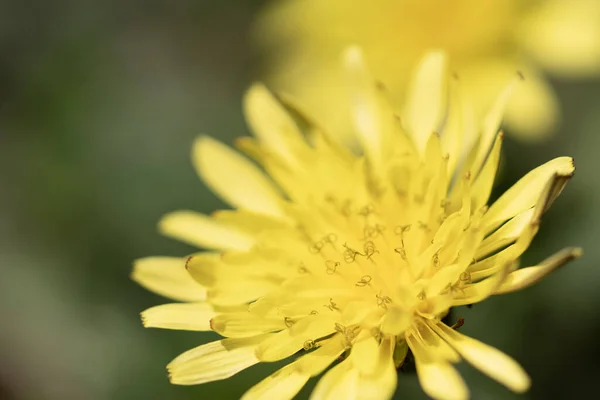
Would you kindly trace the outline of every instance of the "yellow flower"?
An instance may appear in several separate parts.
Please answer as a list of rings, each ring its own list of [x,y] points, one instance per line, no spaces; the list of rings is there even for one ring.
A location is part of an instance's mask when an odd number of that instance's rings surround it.
[[[545,79],[543,70],[564,77],[582,76],[600,72],[600,2],[596,0],[394,0],[289,0],[275,2],[264,12],[257,25],[257,41],[271,52],[267,82],[278,90],[292,93],[332,132],[345,141],[353,141],[353,133],[349,124],[347,92],[337,57],[348,44],[358,44],[363,48],[375,76],[383,81],[391,90],[395,104],[400,103],[407,84],[408,72],[426,50],[437,47],[449,53],[452,64],[451,69],[460,76],[464,90],[476,108],[477,115],[482,116],[510,76],[519,69],[527,79],[516,92],[506,110],[506,124],[510,132],[527,141],[545,138],[557,125],[560,112],[554,91]]]
[[[172,384],[190,385],[225,379],[257,363],[289,360],[288,364],[250,389],[243,398],[292,399],[309,379],[326,371],[311,395],[313,399],[391,398],[396,388],[397,370],[411,349],[424,392],[436,399],[467,399],[469,391],[452,364],[464,360],[517,393],[527,390],[531,381],[521,367],[507,355],[463,334],[441,322],[451,307],[481,302],[488,297],[525,288],[582,253],[580,249],[568,248],[534,266],[517,268],[517,261],[538,231],[540,219],[575,171],[571,157],[559,157],[533,170],[488,207],[503,138],[498,128],[505,103],[518,78],[506,88],[481,125],[475,122],[452,79],[446,92],[444,54],[429,53],[418,67],[402,117],[395,117],[379,86],[373,88],[359,51],[352,47],[345,55],[354,90],[353,112],[363,154],[359,156],[330,140],[316,125],[288,101],[274,97],[263,85],[253,85],[245,99],[246,117],[256,137],[239,139],[237,145],[264,169],[222,143],[202,136],[193,147],[193,161],[202,180],[234,209],[207,215],[182,210],[164,216],[159,229],[166,235],[209,250],[186,258],[151,257],[136,261],[133,278],[149,289],[183,303],[159,305],[141,313],[146,327],[218,332],[226,338],[186,351],[167,365]],[[450,97],[449,109],[442,106],[445,96]]]

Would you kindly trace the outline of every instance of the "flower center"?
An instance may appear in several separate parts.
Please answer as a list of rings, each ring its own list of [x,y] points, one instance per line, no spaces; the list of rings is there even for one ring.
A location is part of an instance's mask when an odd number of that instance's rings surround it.
[[[443,204],[438,204],[436,210],[410,215],[396,211],[396,207],[386,206],[385,202],[354,207],[350,200],[339,201],[330,196],[317,218],[303,220],[300,231],[308,245],[298,269],[300,280],[305,275],[311,275],[309,287],[300,285],[295,297],[306,298],[313,308],[311,313],[320,312],[341,313],[345,326],[382,329],[384,333],[399,334],[408,327],[413,318],[437,318],[446,314],[450,306],[453,293],[462,283],[470,280],[469,273],[459,271],[460,279],[454,284],[436,278],[437,273],[449,266],[464,265],[465,270],[471,260],[461,260],[461,249],[473,236],[469,217],[456,212],[446,216]],[[320,304],[311,303],[315,294]]]

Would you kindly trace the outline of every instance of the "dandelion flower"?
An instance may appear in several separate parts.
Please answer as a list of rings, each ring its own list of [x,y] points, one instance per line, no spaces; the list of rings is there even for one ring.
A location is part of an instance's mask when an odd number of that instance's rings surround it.
[[[347,92],[336,57],[348,44],[359,44],[363,49],[375,76],[389,86],[396,106],[400,103],[408,82],[409,71],[423,53],[430,48],[441,48],[448,52],[452,61],[451,69],[461,77],[463,89],[476,108],[477,116],[483,116],[504,84],[517,69],[528,78],[516,91],[506,110],[506,126],[521,139],[531,141],[547,137],[557,125],[560,113],[556,96],[544,76],[545,71],[561,77],[589,76],[600,72],[600,2],[593,0],[455,0],[451,1],[437,0],[289,0],[273,1],[257,21],[256,41],[272,54],[266,74],[267,82],[280,91],[289,92],[300,99],[307,109],[339,138],[346,141],[353,140],[349,122]]]
[[[440,53],[428,53],[417,70],[403,114],[396,118],[380,87],[373,85],[358,49],[350,48],[344,57],[354,89],[354,114],[362,150],[360,156],[333,142],[319,127],[288,101],[275,97],[260,83],[251,87],[245,98],[246,117],[255,137],[238,139],[237,146],[259,165],[211,137],[200,137],[193,146],[193,161],[201,179],[232,208],[208,216],[190,211],[179,211],[166,215],[159,224],[163,234],[209,250],[184,258],[151,257],[136,261],[133,278],[149,289],[182,302],[152,307],[141,314],[146,327],[216,332],[225,338],[197,347],[178,356],[167,367],[173,384],[190,385],[225,379],[257,363],[287,360],[287,365],[249,389],[242,398],[286,399],[294,397],[310,378],[323,374],[312,394],[313,399],[391,398],[396,388],[398,368],[412,351],[421,388],[434,399],[467,399],[468,389],[453,365],[462,359],[517,393],[529,388],[531,379],[513,359],[498,350],[466,336],[442,322],[451,307],[481,302],[489,296],[516,291],[531,285],[582,252],[570,247],[533,266],[517,268],[517,261],[537,233],[541,218],[575,171],[571,157],[559,157],[531,171],[488,207],[503,138],[498,128],[505,103],[518,78],[507,87],[481,125],[474,120],[452,79],[446,92],[445,57]],[[440,100],[448,94],[451,100],[447,109]]]

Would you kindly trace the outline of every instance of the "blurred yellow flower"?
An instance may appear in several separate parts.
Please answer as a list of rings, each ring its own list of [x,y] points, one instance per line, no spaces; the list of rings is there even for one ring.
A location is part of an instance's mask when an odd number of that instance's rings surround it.
[[[270,52],[266,81],[279,91],[288,92],[299,98],[302,104],[329,129],[344,140],[353,140],[354,134],[350,128],[346,85],[337,57],[347,45],[357,44],[362,47],[376,77],[380,79],[390,88],[395,104],[399,104],[405,89],[410,68],[429,48],[439,48],[450,54],[451,70],[460,76],[465,93],[472,101],[480,117],[487,110],[506,80],[519,70],[526,78],[507,106],[505,122],[509,131],[524,140],[542,139],[552,132],[559,119],[559,107],[553,90],[546,80],[543,70],[564,77],[582,76],[600,72],[600,1],[594,0],[372,0],[287,0],[272,2],[257,22],[256,40]]]
[[[396,388],[397,370],[411,350],[423,390],[434,399],[467,399],[467,387],[453,365],[463,359],[512,390],[522,393],[530,387],[530,378],[514,360],[498,350],[462,334],[442,321],[451,307],[480,302],[490,296],[524,289],[582,253],[580,249],[568,248],[534,266],[517,268],[517,261],[538,231],[541,217],[575,171],[571,157],[559,157],[531,171],[488,207],[503,138],[498,129],[505,104],[518,79],[509,84],[481,125],[476,122],[452,79],[446,89],[445,58],[441,53],[428,53],[417,70],[401,117],[396,117],[380,88],[373,86],[359,51],[353,47],[346,52],[346,63],[353,87],[353,115],[363,155],[358,156],[333,141],[289,101],[276,98],[262,85],[253,85],[245,97],[246,118],[256,137],[239,139],[237,145],[263,168],[225,145],[204,136],[195,141],[192,157],[199,175],[212,190],[234,208],[207,216],[189,210],[167,214],[160,222],[161,233],[208,250],[185,258],[151,257],[136,261],[132,278],[149,289],[182,302],[153,307],[141,313],[145,327],[217,332],[226,338],[185,351],[167,366],[173,384],[190,385],[225,379],[257,363],[285,360],[289,363],[245,392],[244,399],[286,399],[294,397],[310,378],[324,373],[312,394],[312,399],[390,399]]]

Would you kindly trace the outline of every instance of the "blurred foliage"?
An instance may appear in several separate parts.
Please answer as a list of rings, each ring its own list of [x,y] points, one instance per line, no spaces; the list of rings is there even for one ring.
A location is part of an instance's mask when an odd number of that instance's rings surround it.
[[[184,255],[193,249],[157,235],[156,223],[162,214],[175,209],[193,209],[207,212],[223,206],[197,179],[189,161],[190,145],[198,134],[207,133],[226,141],[248,133],[241,112],[241,96],[246,86],[259,75],[257,59],[247,40],[249,25],[262,2],[181,0],[174,5],[164,0],[119,2],[83,0],[0,2],[0,289],[0,399],[138,399],[235,398],[277,366],[269,365],[248,369],[230,380],[192,387],[170,386],[164,367],[178,353],[212,339],[216,335],[143,329],[138,312],[164,300],[135,285],[129,278],[132,259],[149,255]],[[534,386],[528,394],[517,397],[467,366],[461,367],[475,398],[578,398],[590,393],[600,370],[594,356],[599,353],[600,316],[595,308],[600,302],[600,249],[594,241],[600,233],[599,223],[600,182],[596,176],[598,166],[600,82],[555,83],[565,112],[561,131],[552,141],[533,147],[508,142],[497,192],[505,189],[531,168],[557,155],[574,155],[578,169],[575,178],[544,219],[542,230],[522,263],[534,263],[566,245],[583,245],[586,256],[527,291],[491,299],[478,307],[454,311],[466,319],[464,331],[515,356],[532,375]],[[424,398],[413,374],[400,375],[397,398]]]

